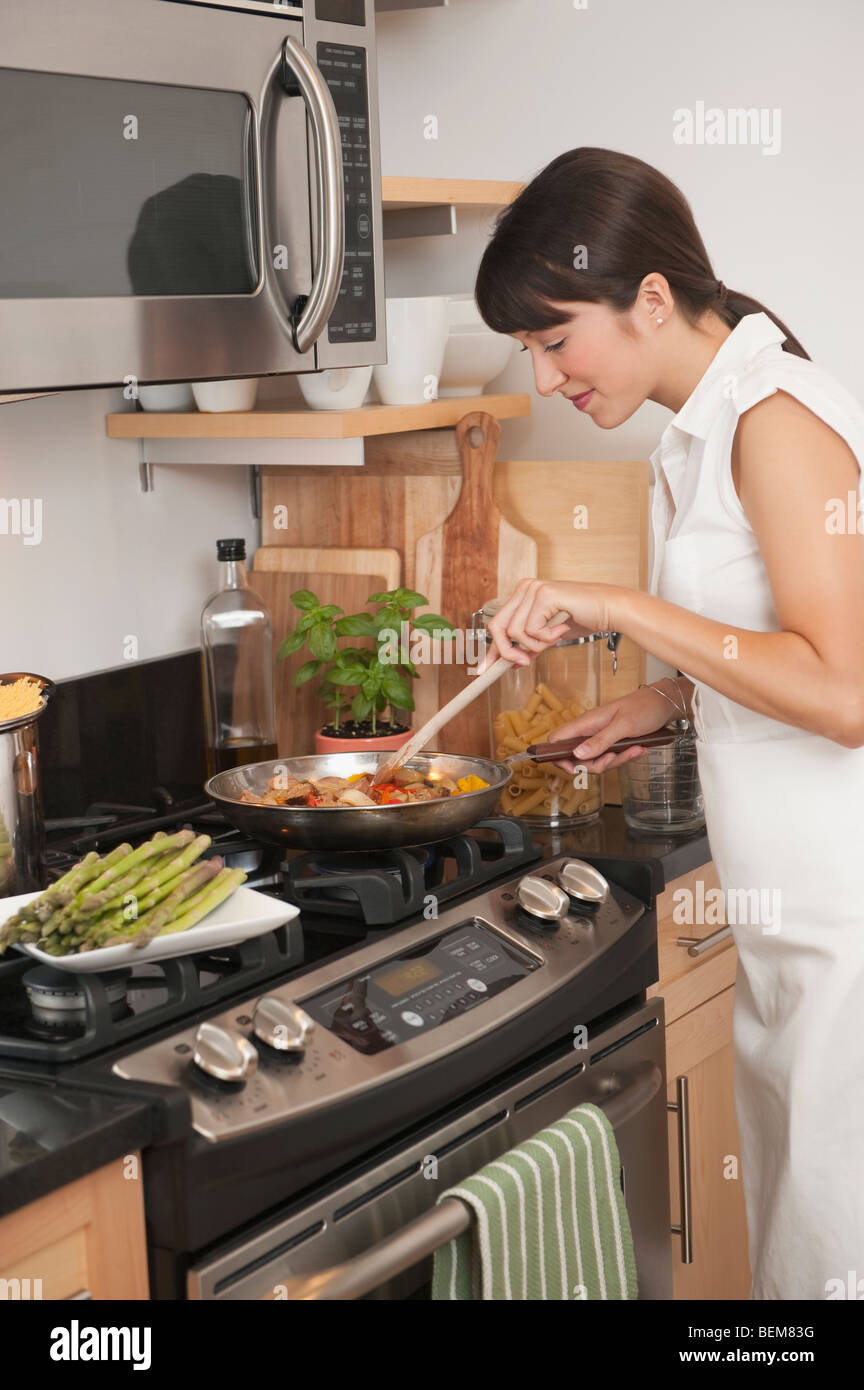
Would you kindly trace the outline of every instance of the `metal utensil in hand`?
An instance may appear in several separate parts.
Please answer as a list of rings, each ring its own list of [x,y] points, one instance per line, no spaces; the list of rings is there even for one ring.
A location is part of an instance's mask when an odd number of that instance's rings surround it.
[[[573,735],[563,740],[531,745],[522,752],[511,754],[504,760],[508,766],[515,766],[527,760],[540,763],[559,759],[573,753],[577,747],[594,735],[584,734]],[[667,725],[652,733],[641,736],[620,739],[595,756],[600,757],[608,753],[617,753],[636,746],[648,749],[678,742],[689,734],[689,721],[679,720],[672,725]],[[674,724],[688,726],[685,728],[676,728]]]

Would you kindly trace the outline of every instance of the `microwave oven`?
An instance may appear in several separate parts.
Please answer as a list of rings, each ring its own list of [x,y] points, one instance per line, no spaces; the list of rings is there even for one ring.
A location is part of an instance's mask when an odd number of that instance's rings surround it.
[[[82,0],[59,6],[52,0],[0,0],[0,392],[247,377],[384,363],[386,356],[374,0],[217,0]]]

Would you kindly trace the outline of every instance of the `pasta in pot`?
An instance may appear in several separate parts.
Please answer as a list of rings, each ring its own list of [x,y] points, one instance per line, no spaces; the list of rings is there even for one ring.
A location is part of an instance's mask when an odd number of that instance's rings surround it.
[[[288,807],[369,807],[415,803],[445,798],[488,787],[489,783],[474,775],[454,779],[430,769],[425,775],[412,768],[401,768],[395,772],[392,781],[372,787],[372,773],[355,774],[347,778],[328,776],[301,780],[288,773],[280,773],[270,779],[267,793],[258,794],[244,789],[239,798],[242,802],[263,806]]]

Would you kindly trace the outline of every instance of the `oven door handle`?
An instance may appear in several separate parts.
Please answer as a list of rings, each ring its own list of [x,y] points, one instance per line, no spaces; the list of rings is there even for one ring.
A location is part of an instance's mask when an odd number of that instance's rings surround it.
[[[310,296],[298,295],[291,317],[291,328],[295,348],[302,354],[315,344],[331,315],[340,291],[344,265],[345,227],[345,202],[341,139],[336,109],[326,81],[311,56],[299,41],[289,36],[284,39],[282,54],[283,85],[290,87],[290,76],[295,79],[310,119],[315,157],[317,192],[317,254]]]
[[[316,1273],[278,1280],[274,1287],[282,1300],[351,1300],[361,1297],[408,1269],[469,1228],[472,1218],[468,1207],[458,1198],[446,1198],[441,1202],[374,1246],[349,1260]],[[652,1062],[634,1070],[635,1079],[607,1094],[608,1098],[591,1102],[603,1110],[613,1129],[620,1127],[645,1107],[663,1087],[661,1070]]]

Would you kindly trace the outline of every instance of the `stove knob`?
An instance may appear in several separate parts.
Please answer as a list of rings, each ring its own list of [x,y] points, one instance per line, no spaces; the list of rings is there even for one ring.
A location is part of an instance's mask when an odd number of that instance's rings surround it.
[[[222,1081],[236,1082],[248,1079],[256,1071],[258,1056],[256,1049],[242,1034],[236,1033],[220,1025],[204,1022],[199,1026],[196,1036],[193,1060],[205,1073]]]
[[[570,859],[562,865],[557,875],[559,885],[569,896],[577,901],[583,906],[599,906],[608,898],[610,890],[609,883],[599,871],[587,862],[577,859]]]
[[[303,1052],[309,1035],[314,1031],[314,1022],[306,1012],[297,1005],[274,996],[263,996],[256,1004],[253,1017],[253,1031],[257,1037],[275,1049],[284,1052]]]
[[[526,875],[518,885],[516,896],[521,907],[533,916],[545,920],[560,920],[566,916],[570,909],[570,900],[565,892],[547,879],[533,875]]]

